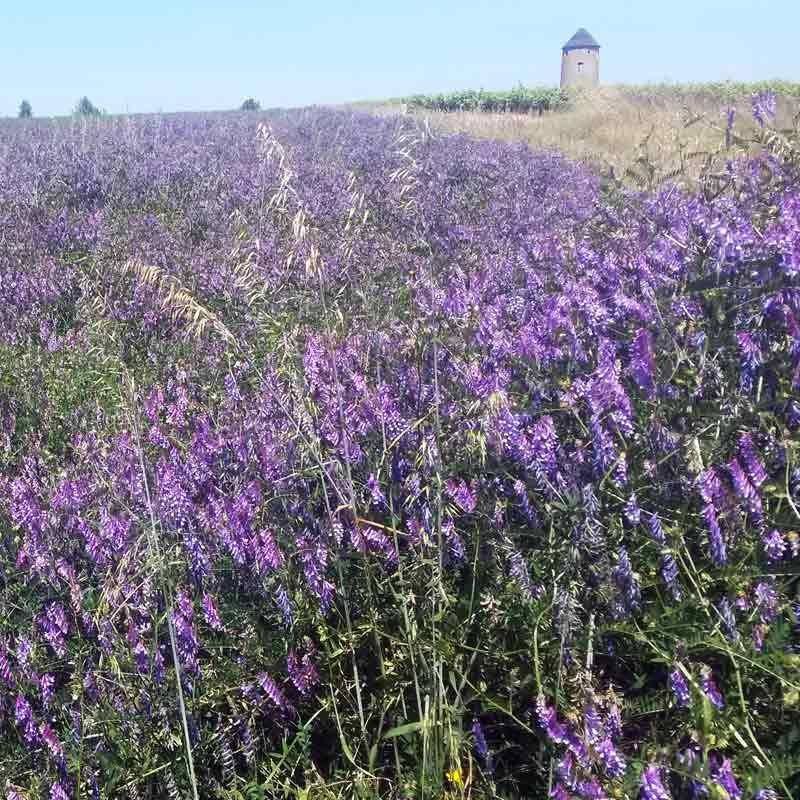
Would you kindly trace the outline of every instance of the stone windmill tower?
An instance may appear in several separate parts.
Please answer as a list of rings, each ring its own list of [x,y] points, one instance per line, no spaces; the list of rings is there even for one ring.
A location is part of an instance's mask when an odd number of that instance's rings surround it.
[[[561,88],[578,87],[585,87],[592,88],[599,86],[599,54],[600,46],[590,33],[584,28],[579,28],[562,49]]]

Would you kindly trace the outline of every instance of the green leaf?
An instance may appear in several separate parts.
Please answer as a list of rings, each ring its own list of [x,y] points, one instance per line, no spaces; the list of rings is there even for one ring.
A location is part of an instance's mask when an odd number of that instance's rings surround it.
[[[423,723],[418,721],[404,724],[390,729],[383,734],[383,739],[389,739],[407,735],[407,734],[414,733],[422,729]]]

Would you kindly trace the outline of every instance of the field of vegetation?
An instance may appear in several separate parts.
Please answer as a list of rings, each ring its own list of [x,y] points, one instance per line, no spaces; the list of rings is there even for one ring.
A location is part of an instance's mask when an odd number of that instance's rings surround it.
[[[790,128],[800,111],[800,84],[784,81],[765,81],[754,83],[722,82],[693,84],[633,85],[605,86],[593,91],[519,87],[509,92],[468,91],[401,98],[362,106],[381,114],[395,114],[402,110],[428,120],[438,131],[463,132],[473,136],[511,142],[522,142],[536,150],[555,150],[607,174],[611,172],[632,187],[652,189],[669,180],[696,189],[698,176],[724,163],[729,154],[723,153],[728,110],[735,109],[739,134],[750,137],[758,126],[750,115],[751,97],[767,91],[776,94],[776,125]]]
[[[709,162],[690,189],[663,180],[644,192],[555,152],[443,132],[416,117],[332,110],[2,123],[0,132],[0,785],[7,800],[91,798],[477,798],[790,800],[800,795],[800,140],[766,91],[722,123],[725,163]]]
[[[556,88],[546,87],[528,87],[520,86],[508,91],[469,90],[431,95],[414,95],[402,100],[410,110],[422,109],[446,112],[463,111],[522,113],[554,110],[565,106],[570,99],[567,93]]]

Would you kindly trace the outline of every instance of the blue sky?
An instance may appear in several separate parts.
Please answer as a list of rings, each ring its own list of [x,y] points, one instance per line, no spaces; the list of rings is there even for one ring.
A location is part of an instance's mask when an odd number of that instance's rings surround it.
[[[630,82],[782,78],[800,80],[800,0],[673,0],[664,4],[645,0],[525,0],[408,0],[259,2],[252,0],[31,0],[3,0],[0,21],[0,115],[13,114],[24,96],[39,115],[67,113],[82,94],[111,113],[232,108],[251,95],[268,107],[340,102],[460,88],[509,88],[517,83],[556,84],[559,73],[560,47],[580,25],[588,28],[601,44],[601,79],[605,82]]]

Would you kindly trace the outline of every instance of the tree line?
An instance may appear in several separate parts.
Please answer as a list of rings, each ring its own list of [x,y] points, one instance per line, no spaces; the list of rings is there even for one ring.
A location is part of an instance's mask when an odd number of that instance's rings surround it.
[[[105,112],[94,105],[88,97],[84,96],[78,101],[73,109],[72,113],[77,116],[100,116]],[[27,99],[23,99],[20,103],[17,116],[21,119],[31,119],[33,116],[33,109],[31,104]],[[260,103],[252,97],[245,99],[239,108],[242,111],[260,111],[261,107]]]

